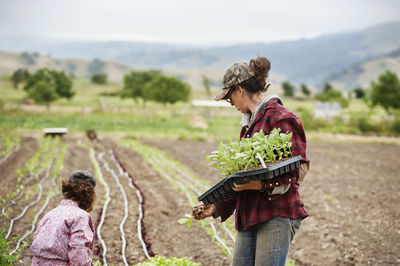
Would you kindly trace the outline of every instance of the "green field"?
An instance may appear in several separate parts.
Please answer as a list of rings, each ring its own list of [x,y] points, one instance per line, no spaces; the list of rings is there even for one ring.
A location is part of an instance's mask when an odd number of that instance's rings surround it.
[[[14,89],[8,77],[2,76],[0,80],[0,105],[1,109],[0,126],[3,130],[31,130],[38,131],[46,127],[67,127],[70,132],[80,132],[89,129],[111,134],[117,132],[139,138],[188,139],[203,140],[225,140],[229,138],[236,139],[240,131],[240,113],[234,108],[204,108],[194,107],[189,103],[179,102],[173,105],[164,105],[148,101],[145,106],[140,102],[136,102],[131,99],[122,99],[117,96],[108,96],[122,89],[122,83],[109,83],[105,85],[98,85],[85,80],[74,79],[73,89],[76,93],[72,100],[60,99],[52,103],[49,109],[44,106],[39,106],[32,104],[21,104],[21,102],[27,102],[25,93],[22,88]],[[399,117],[394,116],[388,117],[382,108],[371,109],[361,100],[352,100],[349,108],[345,109],[341,116],[330,121],[315,119],[312,114],[314,103],[314,99],[304,100],[299,100],[291,98],[283,99],[286,106],[300,117],[303,122],[306,131],[359,134],[364,133],[378,135],[400,135],[400,129],[396,128],[400,122]],[[192,99],[208,99],[205,90],[197,89],[192,92]],[[193,125],[193,121],[201,119],[203,128]]]

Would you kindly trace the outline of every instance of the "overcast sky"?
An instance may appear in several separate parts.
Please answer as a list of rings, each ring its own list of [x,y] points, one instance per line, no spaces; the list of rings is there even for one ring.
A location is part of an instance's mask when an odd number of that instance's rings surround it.
[[[244,1],[226,0],[89,0],[0,0],[0,34],[28,34],[32,36],[70,39],[155,41],[185,44],[218,44],[222,45],[249,42],[266,42],[304,38],[309,38],[325,34],[354,31],[381,23],[400,20],[400,0],[248,0]]]

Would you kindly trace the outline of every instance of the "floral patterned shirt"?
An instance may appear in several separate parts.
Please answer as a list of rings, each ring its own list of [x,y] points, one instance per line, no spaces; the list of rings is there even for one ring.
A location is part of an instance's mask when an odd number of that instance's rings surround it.
[[[77,203],[71,200],[61,200],[59,206],[49,212],[42,218],[34,235],[34,239],[30,248],[34,256],[32,265],[92,265],[91,255],[93,247],[94,235],[95,231],[90,214],[80,208]]]

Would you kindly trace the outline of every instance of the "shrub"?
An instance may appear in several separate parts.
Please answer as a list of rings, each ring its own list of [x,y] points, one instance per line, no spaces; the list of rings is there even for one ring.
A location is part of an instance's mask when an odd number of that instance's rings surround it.
[[[68,76],[64,72],[60,72],[45,68],[37,71],[34,75],[30,76],[24,88],[27,93],[29,98],[34,99],[38,104],[44,103],[48,105],[53,101],[61,97],[69,99],[73,97],[74,93],[72,90],[72,82]]]
[[[169,103],[173,104],[179,101],[188,101],[190,95],[191,89],[189,85],[185,83],[174,77],[168,77],[159,75],[149,82],[145,84],[144,89],[143,87],[145,98],[153,100],[157,102],[165,104]]]
[[[284,94],[284,96],[291,97],[295,96],[294,95],[294,90],[295,90],[294,86],[292,86],[289,82],[285,81],[286,82],[282,82],[282,87]]]
[[[369,97],[370,103],[371,101],[372,106],[381,105],[387,112],[391,109],[400,109],[400,81],[396,74],[387,70],[386,72],[378,77],[378,81],[376,82],[373,81],[371,84],[371,91]]]
[[[144,93],[144,86],[151,81],[161,74],[157,71],[144,71],[142,72],[134,71],[124,76],[124,82],[123,80],[124,86],[121,92],[121,98],[132,98],[136,101],[141,98],[145,106],[146,101],[150,100],[149,95]]]
[[[13,83],[14,88],[18,88],[18,85],[19,83],[27,81],[30,76],[29,70],[21,68],[15,71],[11,77],[11,79]]]
[[[343,97],[342,92],[334,89],[328,84],[329,85],[325,85],[325,87],[324,91],[316,94],[315,97],[318,100],[322,102],[339,102],[342,108],[347,108],[349,105],[349,101]]]
[[[107,82],[107,75],[108,74],[100,72],[102,73],[96,73],[92,75],[91,80],[93,83],[100,84],[106,84]]]

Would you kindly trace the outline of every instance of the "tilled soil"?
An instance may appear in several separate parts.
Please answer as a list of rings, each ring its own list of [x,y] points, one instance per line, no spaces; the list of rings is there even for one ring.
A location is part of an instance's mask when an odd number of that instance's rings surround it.
[[[77,139],[63,138],[63,140],[67,145],[67,150],[64,156],[64,164],[61,172],[61,176],[56,178],[56,184],[60,186],[61,191],[61,181],[63,177],[67,177],[72,171],[79,169],[89,170],[87,171],[93,172],[89,158],[87,150],[83,148],[76,146]],[[16,265],[30,265],[32,258],[32,253],[30,252],[29,245],[31,243],[33,236],[33,232],[28,239],[28,246],[24,250],[19,260]],[[41,205],[37,206],[39,207],[34,208],[24,216],[24,221],[21,221],[20,226],[16,225],[16,230],[20,231],[19,235],[23,234],[26,229],[28,224],[32,223],[32,218],[29,213],[37,212]],[[39,218],[38,221],[49,211],[54,208],[58,206],[63,197],[60,193],[51,199],[48,205]],[[53,185],[50,181],[50,176],[49,180],[44,183],[43,198],[45,198],[48,190],[53,188]],[[99,188],[97,187],[95,192],[99,191]],[[17,208],[22,208],[19,204]],[[93,218],[93,211],[92,213],[91,213]]]
[[[387,265],[400,263],[400,257],[397,252],[400,248],[400,211],[398,207],[400,182],[397,176],[399,163],[400,147],[381,144],[333,144],[313,142],[308,144],[308,156],[311,161],[311,168],[309,174],[301,185],[300,194],[310,216],[304,220],[292,244],[289,257],[295,260],[297,265]],[[168,257],[192,257],[194,261],[207,265],[230,265],[230,259],[221,253],[220,249],[202,229],[195,225],[190,229],[176,223],[178,219],[189,213],[191,209],[184,194],[172,187],[170,183],[157,174],[136,152],[120,146],[111,140],[102,140],[100,145],[95,145],[97,155],[102,151],[115,150],[116,154],[144,193],[145,199],[145,211],[144,224],[146,228],[146,238],[155,254]],[[145,143],[159,148],[190,169],[201,178],[213,184],[220,180],[217,171],[205,163],[204,156],[217,149],[218,143],[186,141],[146,141]],[[121,248],[122,242],[119,228],[123,215],[123,198],[114,179],[99,160],[102,173],[110,188],[111,199],[101,233],[107,245],[107,263],[122,265]],[[144,261],[145,256],[137,236],[138,201],[135,193],[128,185],[128,179],[120,176],[120,181],[126,191],[129,207],[129,215],[124,227],[127,242],[126,255],[129,265]],[[9,189],[15,189],[15,172],[37,149],[37,143],[32,139],[22,139],[21,152],[0,165],[2,176],[0,180],[0,196],[4,197]],[[88,150],[77,145],[78,138],[63,138],[68,147],[61,176],[66,178],[73,170],[84,169],[94,173]],[[95,224],[104,203],[104,187],[97,181],[96,191],[97,200],[91,215]],[[37,207],[35,207],[18,223],[13,231],[13,235],[20,235],[27,230]],[[31,260],[29,245],[24,251],[18,265],[29,265]],[[47,212],[58,205],[63,196],[59,195],[52,199],[40,218]],[[104,157],[112,169],[118,174],[115,164],[106,154]],[[52,186],[47,180],[44,184],[45,192]],[[17,206],[13,212],[17,213],[24,206]],[[98,259],[99,255],[93,255],[93,259]],[[61,185],[60,177],[57,184]],[[99,246],[97,239],[95,245]]]
[[[191,209],[183,192],[178,191],[166,180],[153,171],[151,167],[143,161],[142,156],[133,151],[123,147],[117,146],[110,141],[107,141],[107,146],[111,146],[117,151],[117,155],[143,192],[145,199],[145,216],[144,221],[146,228],[146,233],[147,240],[151,243],[153,252],[158,255],[168,257],[192,257],[194,261],[202,263],[204,265],[225,265],[229,264],[229,259],[221,252],[219,247],[214,243],[204,230],[196,225],[189,229],[184,225],[178,225],[177,220],[184,217],[185,214],[190,214]]]
[[[300,195],[310,216],[304,220],[300,229],[297,233],[292,244],[289,256],[299,265],[387,265],[400,263],[400,256],[398,252],[400,248],[400,210],[397,205],[400,199],[400,179],[398,178],[400,162],[400,149],[399,145],[379,144],[365,144],[321,143],[315,142],[308,144],[307,154],[311,162],[310,172],[300,187]],[[218,172],[210,166],[205,166],[204,155],[218,148],[218,143],[210,143],[187,141],[147,141],[146,143],[158,147],[174,158],[190,168],[202,178],[217,181]]]
[[[104,179],[110,188],[110,196],[111,200],[108,206],[103,226],[101,230],[101,235],[105,242],[107,248],[106,259],[109,264],[123,265],[121,252],[122,244],[120,229],[120,224],[124,214],[123,208],[124,204],[123,198],[114,178],[105,168],[103,163],[99,158],[99,154],[104,151],[104,158],[111,168],[118,176],[127,196],[129,215],[124,226],[126,242],[126,258],[129,265],[135,264],[146,260],[142,246],[138,239],[137,227],[138,213],[138,201],[135,191],[127,185],[129,180],[119,175],[114,161],[110,159],[108,151],[113,148],[121,162],[129,172],[144,194],[145,200],[145,211],[144,222],[145,236],[155,254],[168,257],[192,257],[195,261],[200,262],[204,265],[229,265],[229,259],[221,253],[220,249],[200,227],[193,227],[189,229],[184,225],[179,225],[176,221],[192,211],[183,192],[177,191],[171,184],[156,173],[143,161],[141,156],[133,151],[119,146],[111,140],[105,140],[95,145],[96,156]],[[83,169],[94,173],[88,150],[77,145],[78,138],[63,138],[67,145],[67,150],[64,160],[64,165],[61,176],[57,181],[61,187],[61,177],[66,177],[73,171],[77,169]],[[30,228],[32,217],[38,210],[42,203],[29,210],[25,216],[16,224],[13,230],[13,236],[22,236],[26,230]],[[94,223],[98,224],[104,202],[104,187],[97,181],[96,191],[97,199],[91,214]],[[28,237],[28,245],[23,251],[17,265],[29,265],[32,259],[32,255],[29,249],[33,234]],[[15,160],[10,157],[9,161],[5,162],[10,169],[16,169],[23,164],[27,158],[20,156]],[[57,206],[64,197],[60,194],[53,198],[39,219],[46,213]],[[100,241],[96,238],[93,260],[101,259],[102,251]],[[43,185],[43,200],[52,186],[50,177]],[[11,216],[15,213],[19,213],[24,207],[26,202],[22,202],[9,211]],[[6,181],[12,179],[13,173],[9,173],[10,178],[1,180],[1,186],[6,187],[14,184]],[[31,145],[33,150],[37,149],[37,145],[34,141]]]
[[[28,138],[21,138],[20,147],[17,151],[10,155],[10,157],[0,165],[1,172],[0,173],[0,184],[8,184],[5,186],[0,186],[0,195],[4,196],[9,192],[10,188],[14,189],[17,182],[16,177],[16,171],[20,165],[21,165],[25,162],[34,154],[38,147],[36,140],[30,137]]]

